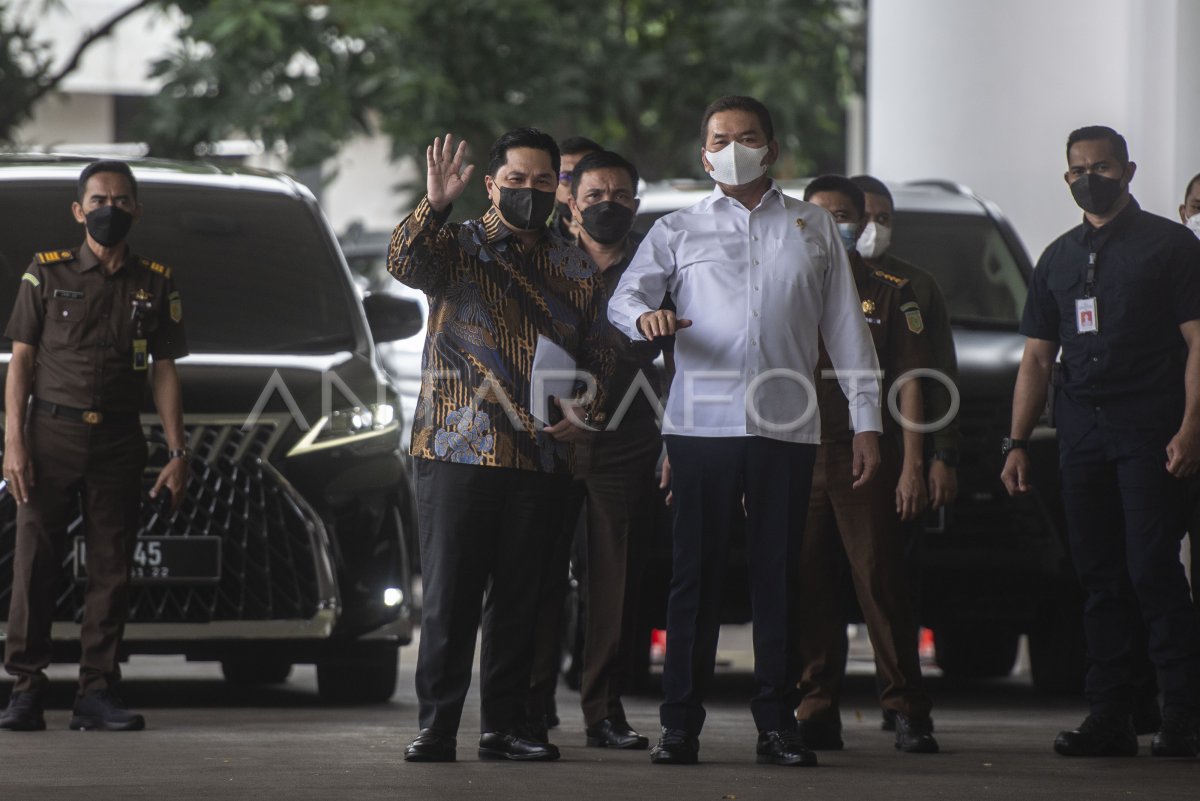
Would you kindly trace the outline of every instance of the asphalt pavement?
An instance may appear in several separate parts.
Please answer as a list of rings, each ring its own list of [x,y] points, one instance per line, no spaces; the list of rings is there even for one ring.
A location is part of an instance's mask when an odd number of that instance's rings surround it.
[[[248,690],[225,685],[218,666],[170,657],[135,657],[127,666],[122,693],[130,705],[147,716],[148,730],[138,733],[68,732],[74,669],[55,665],[47,731],[38,733],[0,732],[0,800],[55,799],[289,799],[692,799],[743,801],[790,799],[1195,799],[1200,793],[1200,760],[1151,759],[1148,736],[1141,739],[1141,755],[1134,759],[1076,760],[1055,756],[1050,746],[1057,730],[1078,725],[1085,711],[1081,699],[1047,698],[1033,691],[1023,666],[1007,679],[958,685],[929,672],[941,755],[906,755],[894,750],[889,734],[881,733],[867,646],[858,637],[843,715],[845,751],[821,753],[818,769],[765,767],[754,763],[755,732],[746,703],[754,691],[747,628],[737,627],[724,631],[719,670],[697,766],[651,766],[646,753],[585,748],[577,693],[560,688],[561,727],[551,734],[563,757],[550,765],[479,762],[474,754],[479,721],[477,692],[467,701],[456,764],[405,764],[402,750],[417,730],[413,682],[414,646],[402,650],[400,683],[390,705],[334,708],[318,701],[313,667],[299,665],[286,685]],[[656,732],[657,699],[650,695],[627,699],[632,726],[653,737]]]

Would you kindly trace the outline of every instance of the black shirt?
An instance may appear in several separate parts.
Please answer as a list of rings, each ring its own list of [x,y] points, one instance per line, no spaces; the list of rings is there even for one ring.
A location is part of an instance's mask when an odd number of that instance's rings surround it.
[[[1178,426],[1182,418],[1185,394],[1183,375],[1187,349],[1178,326],[1200,317],[1200,241],[1184,226],[1143,211],[1132,197],[1124,210],[1099,230],[1086,221],[1055,240],[1042,255],[1035,269],[1020,329],[1025,336],[1061,343],[1063,378],[1061,390],[1076,411],[1090,416],[1103,412],[1108,423],[1120,427]],[[1086,297],[1090,254],[1096,253],[1094,280],[1089,292],[1096,302],[1097,333],[1077,333],[1076,300]]]

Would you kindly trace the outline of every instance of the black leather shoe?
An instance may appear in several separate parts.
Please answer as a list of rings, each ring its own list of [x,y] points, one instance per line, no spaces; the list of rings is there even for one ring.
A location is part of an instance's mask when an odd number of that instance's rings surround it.
[[[650,752],[650,761],[654,764],[696,764],[698,760],[699,743],[697,737],[689,735],[684,730],[670,729],[663,727],[659,742]]]
[[[1200,721],[1195,717],[1171,714],[1164,717],[1161,729],[1155,735],[1151,744],[1151,755],[1158,757],[1196,757],[1200,752]]]
[[[553,761],[560,757],[559,749],[554,745],[532,739],[528,733],[513,730],[486,732],[480,736],[478,755],[480,759],[504,759],[518,761]]]
[[[612,748],[632,750],[645,750],[649,744],[648,738],[639,734],[631,728],[624,719],[606,718],[595,725],[586,727],[586,746]]]
[[[1102,716],[1088,715],[1078,729],[1060,732],[1054,741],[1054,749],[1058,754],[1066,756],[1100,757],[1111,756],[1136,756],[1138,751],[1137,737],[1129,715]]]
[[[933,729],[933,723],[931,718],[913,718],[897,713],[896,718],[896,727],[895,748],[906,753],[923,753],[927,754],[938,753],[939,745],[932,733]]]
[[[841,726],[835,722],[817,719],[805,719],[798,721],[798,730],[804,746],[814,751],[829,750],[839,751],[844,749],[844,743],[840,734]]]
[[[439,733],[427,728],[420,731],[417,736],[406,749],[404,759],[409,762],[456,762],[456,737]]]
[[[43,707],[40,695],[31,691],[19,691],[11,694],[7,707],[0,715],[0,729],[4,729],[16,731],[40,731],[46,728],[43,712]]]
[[[142,715],[130,712],[119,698],[108,689],[89,692],[76,698],[72,717],[69,724],[70,730],[133,731],[142,730],[145,726],[145,721]]]
[[[771,731],[759,733],[757,743],[757,764],[773,764],[783,766],[795,766],[812,767],[817,765],[817,755],[806,746],[801,736],[797,731]]]

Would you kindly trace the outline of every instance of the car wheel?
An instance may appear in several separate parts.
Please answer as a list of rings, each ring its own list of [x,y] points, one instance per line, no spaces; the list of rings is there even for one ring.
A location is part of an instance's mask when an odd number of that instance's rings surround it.
[[[347,646],[338,658],[317,662],[317,681],[319,696],[326,702],[338,704],[370,704],[387,703],[395,693],[398,672],[399,646],[394,643],[361,643],[356,646]]]
[[[1005,677],[1012,672],[1017,655],[1019,643],[1019,632],[1012,628],[991,626],[981,623],[942,626],[935,630],[936,661],[946,677],[968,679]]]
[[[221,660],[221,666],[224,679],[231,684],[244,686],[282,684],[286,682],[292,671],[292,664],[287,660],[269,657],[265,658],[253,658],[244,656]]]

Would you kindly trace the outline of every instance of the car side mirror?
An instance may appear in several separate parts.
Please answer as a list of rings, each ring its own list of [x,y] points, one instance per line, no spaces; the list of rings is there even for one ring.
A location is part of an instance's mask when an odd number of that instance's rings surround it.
[[[373,293],[365,296],[362,301],[368,325],[374,340],[377,344],[405,339],[420,332],[424,324],[423,314],[420,304],[414,300],[384,293]]]

